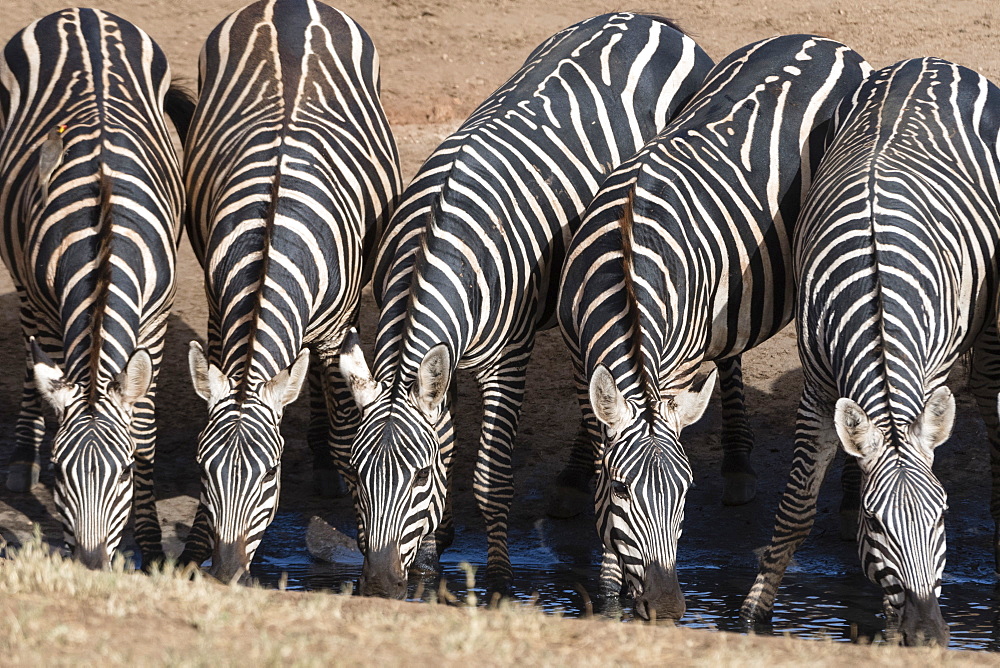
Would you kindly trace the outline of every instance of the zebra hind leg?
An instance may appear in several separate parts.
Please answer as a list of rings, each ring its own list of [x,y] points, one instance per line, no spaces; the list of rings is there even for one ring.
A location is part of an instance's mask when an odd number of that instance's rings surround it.
[[[722,445],[723,457],[721,470],[724,480],[722,503],[728,506],[743,505],[753,500],[756,495],[757,476],[750,462],[750,454],[754,445],[754,435],[747,417],[741,359],[738,355],[726,359],[717,361],[715,365],[719,368],[723,418]]]
[[[833,423],[833,407],[811,399],[804,393],[798,411],[795,452],[788,482],[777,512],[772,540],[761,556],[759,570],[755,583],[741,607],[740,616],[744,623],[751,626],[769,623],[778,586],[795,551],[810,532],[815,519],[818,493],[829,465],[836,455],[839,443]]]

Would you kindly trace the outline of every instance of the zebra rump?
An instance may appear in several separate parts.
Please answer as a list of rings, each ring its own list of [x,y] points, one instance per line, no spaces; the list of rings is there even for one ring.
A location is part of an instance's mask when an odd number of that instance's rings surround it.
[[[812,528],[819,486],[840,445],[859,463],[862,478],[858,532],[860,560],[869,580],[883,588],[890,627],[897,626],[904,643],[947,642],[948,631],[938,604],[945,554],[946,493],[932,471],[935,449],[950,436],[956,403],[945,383],[954,363],[970,349],[974,354],[969,384],[988,428],[994,477],[992,515],[1000,513],[997,395],[1000,384],[996,312],[997,248],[1000,231],[1000,159],[996,153],[1000,134],[1000,89],[975,72],[939,59],[907,60],[874,73],[839,110],[835,135],[804,206],[795,247],[795,271],[800,291],[797,306],[799,349],[805,380],[798,416],[794,458],[788,485],[778,508],[772,542],[761,558],[760,572],[740,614],[750,623],[769,620],[777,587],[793,553]]]
[[[162,554],[152,478],[155,443],[154,396],[168,313],[173,300],[175,267],[183,201],[179,166],[163,116],[168,103],[180,130],[186,123],[183,95],[170,87],[170,71],[164,54],[147,34],[121,18],[99,10],[67,9],[36,20],[10,39],[0,60],[0,215],[3,227],[2,255],[15,283],[21,307],[21,323],[28,345],[25,378],[7,484],[12,491],[25,492],[39,480],[39,446],[45,432],[42,397],[55,409],[59,424],[52,447],[55,501],[71,551],[89,567],[104,567],[120,541],[134,504],[135,536],[146,565]]]
[[[188,229],[194,250],[204,269],[209,310],[207,351],[193,341],[189,358],[195,390],[208,402],[209,422],[199,437],[198,458],[202,471],[202,501],[182,559],[199,563],[212,554],[214,575],[227,582],[244,574],[276,509],[280,485],[280,463],[284,442],[278,427],[284,407],[298,396],[313,352],[314,406],[321,433],[310,441],[316,464],[332,471],[335,449],[343,462],[360,415],[337,371],[341,340],[356,320],[361,288],[369,274],[374,243],[401,190],[397,151],[379,99],[379,60],[371,39],[356,22],[341,12],[315,0],[270,0],[253,3],[230,15],[209,35],[200,58],[200,93],[185,152],[185,174],[189,207]]]
[[[407,573],[424,541],[422,565],[433,564],[450,537],[446,480],[454,446],[448,391],[456,368],[473,369],[483,394],[484,416],[474,483],[477,504],[486,521],[488,538],[487,582],[492,591],[505,592],[511,576],[505,535],[513,492],[511,454],[524,388],[524,377],[537,329],[553,325],[557,280],[569,239],[605,174],[633,154],[664,125],[699,86],[712,61],[691,39],[663,20],[625,12],[592,17],[557,33],[537,48],[514,76],[481,104],[465,123],[430,156],[406,191],[379,251],[373,287],[380,310],[373,376],[357,344],[346,346],[341,366],[364,416],[351,455],[366,563],[361,584],[363,593],[403,597]]]
[[[792,35],[763,40],[735,51],[712,70],[703,86],[673,122],[605,181],[571,244],[564,269],[558,311],[560,325],[574,361],[579,397],[597,471],[595,504],[598,529],[603,541],[602,594],[617,596],[623,573],[640,615],[678,618],[686,610],[676,575],[676,552],[692,470],[679,438],[682,429],[702,417],[715,383],[715,370],[706,377],[701,371],[711,361],[722,370],[724,470],[730,504],[753,499],[755,476],[748,457],[753,444],[744,406],[740,354],[773,336],[791,320],[794,288],[791,278],[791,238],[801,203],[824,149],[829,124],[842,98],[856,89],[870,69],[860,55],[836,41],[809,35]]]

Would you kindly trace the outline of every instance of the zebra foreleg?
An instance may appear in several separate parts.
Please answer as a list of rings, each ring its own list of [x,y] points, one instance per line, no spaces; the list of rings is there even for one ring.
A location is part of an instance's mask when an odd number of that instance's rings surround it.
[[[549,500],[548,514],[555,518],[569,518],[580,514],[593,507],[594,500],[590,485],[596,471],[596,464],[600,457],[603,438],[599,424],[589,403],[589,388],[580,365],[574,357],[574,380],[582,416],[578,431],[570,452],[569,461],[559,475],[552,495]]]
[[[42,409],[42,398],[36,387],[33,368],[33,359],[28,342],[32,336],[37,336],[45,352],[51,356],[53,360],[61,360],[61,351],[45,345],[50,337],[39,336],[33,312],[27,301],[27,296],[23,289],[17,288],[20,304],[20,319],[25,339],[25,371],[20,408],[15,428],[15,445],[8,462],[7,488],[13,492],[26,492],[39,482],[41,463],[39,449],[45,433],[45,421]]]
[[[338,374],[320,359],[321,355],[314,355],[311,361],[308,379],[310,407],[310,416],[307,434],[307,443],[313,457],[313,487],[316,494],[323,498],[341,498],[349,493],[342,471],[346,466],[346,459],[343,466],[338,466],[337,461],[339,454],[335,452],[334,426],[330,418],[338,409],[341,399],[334,390],[330,389],[329,373]]]
[[[499,364],[493,370],[482,373],[478,378],[483,397],[483,419],[480,445],[474,473],[474,493],[478,507],[486,523],[488,550],[486,581],[489,594],[498,593],[502,596],[509,596],[512,575],[507,542],[508,520],[513,494],[512,450],[524,394],[525,372],[532,348],[530,343],[510,345],[506,348]]]
[[[182,565],[192,564],[199,566],[213,555],[214,540],[205,504],[202,500],[199,505],[191,528],[185,542],[185,547],[178,559],[178,563]]]
[[[757,476],[750,462],[750,454],[754,445],[754,435],[747,417],[741,361],[741,356],[737,355],[726,359],[715,361],[720,373],[720,384],[723,415],[722,445],[723,457],[721,470],[724,480],[722,503],[728,506],[741,505],[749,502],[755,498]]]
[[[601,603],[601,614],[608,617],[620,618],[623,612],[621,602],[623,575],[620,561],[614,551],[605,546],[602,558],[598,597]]]
[[[770,622],[776,592],[785,571],[795,551],[810,532],[815,518],[818,493],[829,465],[836,455],[839,442],[833,424],[833,408],[816,410],[824,403],[810,401],[804,393],[799,406],[794,457],[788,483],[776,515],[774,533],[770,544],[761,556],[759,571],[754,584],[742,606],[740,615],[744,623],[751,625]]]
[[[844,462],[841,477],[842,498],[839,510],[840,520],[840,538],[845,541],[856,541],[858,537],[861,487],[862,483],[862,473],[856,458],[848,456]]]
[[[155,391],[155,379],[145,398],[136,403],[133,409],[132,424],[132,432],[136,447],[133,483],[134,532],[136,541],[142,553],[142,568],[148,571],[151,566],[162,561],[163,557],[161,528],[159,524],[153,478],[155,453],[156,418],[154,401]]]
[[[41,463],[39,448],[45,432],[45,421],[42,409],[41,397],[35,386],[33,368],[29,353],[26,364],[20,409],[15,428],[15,445],[8,463],[7,488],[13,492],[26,493],[39,482]]]
[[[986,328],[973,348],[972,362],[968,385],[976,399],[977,405],[986,427],[990,445],[990,464],[992,481],[990,503],[990,512],[994,522],[994,571],[1000,575],[1000,418],[998,405],[1000,388],[1000,343],[998,339],[997,326],[995,322]]]

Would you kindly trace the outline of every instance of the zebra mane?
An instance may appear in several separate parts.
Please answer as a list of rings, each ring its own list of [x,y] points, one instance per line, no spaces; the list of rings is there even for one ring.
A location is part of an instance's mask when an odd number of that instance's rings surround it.
[[[677,21],[652,12],[635,11],[631,13],[642,16],[655,22],[664,24],[685,36],[692,36],[679,25]]]
[[[112,267],[111,259],[113,234],[112,225],[112,182],[108,175],[106,164],[103,160],[99,163],[98,230],[97,271],[95,286],[96,297],[92,308],[91,337],[89,401],[93,404],[97,399],[98,381],[101,364],[101,352],[104,340],[103,322],[109,303]]]
[[[255,350],[256,336],[260,328],[264,298],[263,293],[270,261],[271,238],[274,232],[274,221],[277,213],[282,177],[280,148],[279,150],[278,161],[267,210],[264,219],[263,247],[261,249],[261,258],[257,284],[252,293],[253,300],[248,322],[247,342],[245,355],[246,361],[242,377],[238,382],[236,401],[241,404],[246,400],[251,376],[250,370]]]
[[[634,219],[635,183],[628,193],[622,212],[620,223],[622,246],[622,265],[625,287],[627,308],[630,319],[631,356],[638,368],[639,380],[647,407],[652,407],[655,403],[658,393],[654,391],[654,383],[648,372],[643,345],[641,309],[635,279],[634,254]]]

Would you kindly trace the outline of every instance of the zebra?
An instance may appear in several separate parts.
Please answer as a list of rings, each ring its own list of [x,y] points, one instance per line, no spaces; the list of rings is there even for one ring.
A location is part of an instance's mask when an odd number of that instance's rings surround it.
[[[552,36],[533,51],[522,68],[477,108],[466,122],[431,155],[407,189],[379,251],[373,287],[380,310],[373,376],[354,337],[345,342],[340,365],[364,417],[350,455],[364,557],[361,593],[401,598],[406,592],[406,573],[420,552],[422,564],[448,541],[446,480],[454,446],[448,391],[456,368],[473,369],[483,396],[484,414],[473,490],[488,533],[487,583],[493,593],[508,592],[511,573],[506,540],[508,516],[513,493],[511,455],[524,389],[525,373],[537,329],[553,326],[557,279],[569,238],[606,172],[630,156],[667,121],[696,90],[712,62],[695,42],[664,18],[616,12],[586,19]]]
[[[326,403],[332,422],[330,442],[344,460],[360,414],[338,373],[340,345],[347,329],[356,322],[361,289],[371,271],[374,244],[402,189],[397,150],[381,105],[378,55],[368,34],[346,14],[314,0],[260,0],[233,13],[211,32],[200,56],[200,95],[186,146],[184,168],[189,208],[188,229],[195,253],[204,268],[209,312],[207,351],[192,341],[189,360],[194,387],[209,406],[208,424],[199,436],[197,455],[202,477],[201,505],[181,560],[199,562],[212,555],[213,574],[226,582],[243,576],[277,507],[283,439],[278,429],[284,407],[296,398],[307,375],[311,349],[322,370]]]
[[[810,35],[791,35],[762,40],[737,50],[717,65],[680,115],[605,181],[571,243],[561,281],[558,310],[559,323],[574,361],[579,401],[598,458],[595,503],[598,532],[604,543],[601,583],[602,595],[617,596],[624,576],[640,617],[680,618],[686,608],[676,573],[676,552],[692,470],[679,438],[683,428],[701,418],[712,394],[718,372],[700,373],[712,361],[722,375],[726,493],[743,503],[753,497],[755,476],[748,458],[753,442],[744,403],[740,354],[778,333],[791,319],[794,289],[790,268],[790,239],[803,197],[823,150],[827,127],[842,97],[854,91],[871,69],[860,55],[836,41]]]
[[[897,624],[905,644],[928,640],[946,644],[949,634],[937,601],[945,562],[945,491],[932,472],[934,450],[950,436],[956,403],[945,383],[950,370],[961,354],[973,350],[969,384],[989,430],[994,480],[1000,467],[997,409],[1000,368],[996,313],[997,248],[1000,231],[1000,90],[976,72],[937,58],[906,60],[876,72],[838,111],[835,135],[804,206],[794,252],[796,278],[800,288],[797,306],[799,350],[805,382],[798,413],[794,458],[787,488],[778,508],[772,542],[762,556],[759,574],[740,612],[746,622],[769,621],[778,584],[791,557],[813,524],[819,487],[840,443],[862,470],[861,510],[858,527],[859,554],[867,577],[883,589],[890,625]],[[1000,513],[1000,489],[994,484],[991,509],[995,521]]]
[[[58,425],[52,448],[54,500],[72,555],[90,568],[105,568],[121,540],[134,504],[136,541],[145,567],[163,556],[152,478],[155,444],[154,395],[172,297],[183,201],[179,164],[164,119],[165,108],[182,136],[194,106],[181,89],[171,87],[170,69],[163,52],[145,32],[115,15],[94,9],[66,9],[38,19],[11,38],[0,59],[0,215],[3,224],[2,256],[17,288],[22,329],[27,343],[25,378],[6,487],[14,492],[27,492],[38,480],[41,465],[39,447],[45,433],[42,398],[55,409]]]

